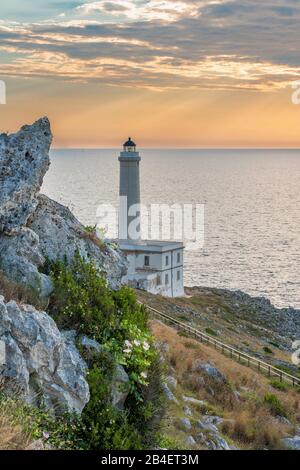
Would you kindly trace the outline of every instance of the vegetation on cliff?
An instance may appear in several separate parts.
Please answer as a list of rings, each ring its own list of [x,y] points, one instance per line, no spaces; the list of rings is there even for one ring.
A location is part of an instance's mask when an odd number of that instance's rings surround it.
[[[12,423],[16,422],[26,435],[45,440],[54,448],[95,449],[141,449],[156,446],[162,405],[160,362],[153,343],[153,338],[148,327],[148,319],[145,310],[137,303],[134,292],[125,286],[115,292],[109,288],[107,282],[91,262],[85,262],[77,251],[72,261],[68,263],[66,259],[45,263],[44,272],[52,278],[54,288],[47,311],[54,319],[60,330],[75,330],[78,341],[77,347],[89,366],[87,377],[90,390],[90,399],[80,417],[66,413],[56,418],[50,417],[43,407],[39,410],[19,402],[19,407],[15,403]],[[117,409],[112,402],[114,371],[117,365],[122,365],[128,375],[128,380],[123,386],[126,399],[122,409]],[[83,335],[98,343],[101,349],[90,354],[81,347],[79,339]],[[30,427],[27,420],[19,423],[17,418],[19,414],[30,416]],[[7,403],[7,397],[2,397],[3,403]]]

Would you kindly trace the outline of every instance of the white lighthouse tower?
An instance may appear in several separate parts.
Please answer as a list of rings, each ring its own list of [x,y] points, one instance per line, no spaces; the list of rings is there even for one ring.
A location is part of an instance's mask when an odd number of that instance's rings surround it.
[[[119,192],[120,198],[119,221],[119,245],[121,250],[126,254],[128,262],[128,270],[122,281],[132,287],[142,289],[152,293],[171,297],[184,296],[183,269],[183,257],[184,247],[182,242],[172,241],[150,240],[141,240],[141,214],[140,185],[140,173],[139,175],[141,157],[136,150],[136,145],[130,137],[124,144],[119,156],[120,168],[120,185]]]
[[[140,185],[139,164],[141,160],[139,154],[136,150],[136,144],[129,138],[123,145],[123,151],[120,152],[119,160],[120,164],[120,184],[119,193],[120,199],[119,222],[119,240],[131,240],[135,242],[139,241],[141,237],[140,216]]]

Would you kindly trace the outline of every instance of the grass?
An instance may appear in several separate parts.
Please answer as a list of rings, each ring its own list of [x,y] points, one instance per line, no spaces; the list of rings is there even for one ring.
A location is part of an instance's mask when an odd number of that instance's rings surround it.
[[[94,227],[88,226],[84,228],[84,230],[79,229],[78,232],[79,236],[83,239],[88,240],[98,247],[102,252],[106,252],[107,250],[107,246],[105,242],[98,237],[96,230],[96,226]]]
[[[32,440],[28,434],[24,430],[22,426],[22,422],[13,415],[17,410],[17,406],[14,402],[10,401],[11,402],[2,402],[0,409],[0,450],[23,450],[27,448],[30,444]]]
[[[271,393],[267,393],[264,397],[264,403],[266,403],[269,408],[271,412],[274,416],[282,416],[287,418],[288,417],[288,413],[285,406],[283,404],[279,398],[275,394]]]
[[[271,381],[270,379],[270,385],[275,389],[282,391],[287,391],[289,387],[288,386],[286,383],[279,381],[281,380],[276,379],[272,379]]]
[[[10,280],[0,271],[0,294],[4,296],[7,301],[14,300],[20,304],[30,304],[36,307],[37,309],[45,307],[45,303],[39,297],[38,293],[34,289],[12,281]]]

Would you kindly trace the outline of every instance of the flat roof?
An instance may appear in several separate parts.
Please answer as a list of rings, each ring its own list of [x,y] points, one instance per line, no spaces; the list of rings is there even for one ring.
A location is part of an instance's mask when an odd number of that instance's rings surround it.
[[[119,240],[118,242],[121,250],[128,251],[151,252],[158,252],[156,253],[162,252],[171,251],[179,249],[184,249],[184,244],[181,242],[172,241],[150,240],[143,240],[139,242],[129,241],[127,240],[123,241]]]

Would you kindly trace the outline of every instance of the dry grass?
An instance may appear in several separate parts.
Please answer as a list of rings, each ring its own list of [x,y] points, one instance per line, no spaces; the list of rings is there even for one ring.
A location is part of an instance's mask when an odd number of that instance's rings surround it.
[[[0,295],[3,295],[7,301],[14,300],[19,304],[30,304],[34,306],[38,309],[40,308],[44,308],[45,306],[44,302],[39,298],[37,294],[34,290],[22,285],[15,282],[11,281],[0,271]]]
[[[280,439],[293,431],[291,427],[281,422],[274,416],[274,412],[264,400],[265,395],[271,393],[277,396],[291,421],[295,426],[300,420],[299,393],[291,389],[284,391],[274,390],[267,378],[253,370],[234,362],[217,351],[192,339],[180,336],[174,329],[165,325],[159,321],[153,321],[150,325],[155,336],[159,341],[168,345],[164,354],[170,367],[170,373],[176,376],[182,393],[193,396],[206,402],[210,405],[212,412],[224,417],[222,431],[225,437],[230,437],[237,447],[249,449],[261,449],[265,448],[280,449]],[[211,363],[221,371],[227,379],[227,384],[220,384],[199,372],[195,371],[194,365],[197,360]]]
[[[17,416],[17,412],[16,408],[17,404],[12,401],[14,400],[2,400],[0,408],[0,450],[23,450],[27,448],[32,441],[29,437],[24,431],[20,420]]]
[[[77,231],[78,234],[80,238],[87,240],[88,240],[98,247],[104,253],[108,251],[107,248],[107,246],[104,241],[100,239],[95,231],[86,230],[82,230],[80,227]]]

